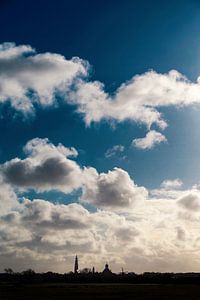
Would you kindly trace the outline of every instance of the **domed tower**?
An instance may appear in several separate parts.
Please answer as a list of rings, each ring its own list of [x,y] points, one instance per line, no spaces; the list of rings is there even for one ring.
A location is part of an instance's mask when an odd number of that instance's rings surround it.
[[[105,265],[105,267],[102,273],[104,275],[108,275],[112,274],[111,269],[110,271],[109,266],[107,262]]]

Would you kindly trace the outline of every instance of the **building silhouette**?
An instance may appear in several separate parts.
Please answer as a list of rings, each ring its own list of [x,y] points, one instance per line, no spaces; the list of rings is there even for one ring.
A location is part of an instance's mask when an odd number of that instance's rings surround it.
[[[102,274],[102,275],[107,277],[108,276],[113,274],[111,270],[110,271],[108,263],[106,263],[103,271],[98,274]],[[84,274],[89,273],[95,275],[97,273],[94,266],[93,265],[92,269],[90,269],[86,268],[80,271],[80,274],[86,273]],[[74,274],[78,274],[79,272],[78,273],[79,268],[78,261],[78,257],[76,254],[74,264]]]
[[[109,268],[108,264],[106,263],[104,270],[102,272],[103,275],[111,275],[112,273],[112,272]]]
[[[74,269],[74,273],[77,274],[78,272],[78,259],[77,254],[75,258]]]

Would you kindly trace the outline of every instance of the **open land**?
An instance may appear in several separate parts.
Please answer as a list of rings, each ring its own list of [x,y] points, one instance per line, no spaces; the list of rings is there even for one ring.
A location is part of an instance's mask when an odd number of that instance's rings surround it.
[[[141,300],[145,299],[152,300],[175,300],[200,300],[200,285],[186,284],[185,285],[179,284],[64,284],[54,284],[20,284],[0,283],[0,300],[66,300],[68,299],[73,300],[88,300],[116,299],[114,300],[121,299],[126,300],[130,299]]]

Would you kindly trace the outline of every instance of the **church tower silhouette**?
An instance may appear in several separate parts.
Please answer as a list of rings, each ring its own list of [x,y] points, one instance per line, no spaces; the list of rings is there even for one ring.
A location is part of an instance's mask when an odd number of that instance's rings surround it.
[[[109,268],[108,262],[107,264],[106,262],[104,270],[102,272],[103,275],[111,275],[112,273],[112,272]]]
[[[75,258],[74,269],[74,273],[77,274],[78,272],[78,259],[77,254]]]

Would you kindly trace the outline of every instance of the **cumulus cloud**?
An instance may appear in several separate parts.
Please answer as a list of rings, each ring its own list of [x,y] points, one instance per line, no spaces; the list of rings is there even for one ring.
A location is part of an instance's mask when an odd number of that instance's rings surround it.
[[[75,250],[84,251],[84,247],[90,247],[94,250],[92,245],[94,242],[92,238],[92,233],[87,231],[91,230],[90,213],[80,205],[75,203],[67,205],[58,204],[56,205],[44,200],[38,199],[31,201],[25,198],[24,201],[20,203],[17,211],[13,210],[3,216],[0,220],[1,227],[0,234],[1,245],[6,247],[8,252],[13,249],[15,249],[16,256],[20,255],[26,258],[30,257],[35,260],[39,259],[43,259],[51,257],[53,252],[54,259],[56,260],[56,255],[60,254],[59,261],[62,256],[66,255],[66,251],[70,252]]]
[[[127,172],[119,168],[115,168],[107,173],[99,173],[93,168],[82,168],[73,160],[78,154],[75,148],[68,148],[61,144],[54,145],[47,139],[36,138],[28,142],[23,149],[27,157],[23,159],[13,159],[0,166],[0,264],[2,269],[8,267],[19,270],[31,267],[39,271],[46,271],[50,269],[54,271],[64,272],[72,270],[74,259],[74,254],[78,254],[82,266],[96,265],[98,271],[102,269],[105,262],[109,261],[113,270],[118,271],[123,264],[126,270],[138,272],[149,271],[178,271],[196,270],[200,267],[199,258],[200,191],[198,187],[193,187],[189,190],[177,189],[181,185],[179,180],[164,180],[165,184],[156,190],[149,191],[144,187],[136,185]],[[30,200],[23,197],[23,189],[34,188],[35,192],[56,189],[68,193],[78,187],[82,188],[80,199],[74,199],[75,202],[67,205],[58,203],[54,204],[44,199],[38,199]],[[53,169],[45,162],[53,158],[57,162],[53,164]],[[86,203],[92,204],[96,209],[89,210],[84,207]],[[53,178],[48,177],[47,172],[54,174]],[[20,188],[20,200],[16,195]],[[191,261],[191,251],[195,255]],[[38,171],[39,165],[43,171]],[[19,167],[19,171],[15,172]]]
[[[21,191],[26,190],[33,189],[37,192],[56,190],[66,193],[69,193],[79,188],[82,190],[81,200],[92,204],[98,207],[105,207],[116,210],[125,210],[134,206],[137,202],[141,202],[147,197],[148,193],[144,187],[138,187],[130,177],[128,173],[122,169],[117,168],[107,173],[98,173],[95,168],[87,167],[82,168],[73,160],[68,156],[76,157],[78,153],[75,148],[68,148],[61,144],[56,146],[47,139],[36,138],[28,142],[23,149],[27,156],[25,159],[15,158],[0,165],[0,172],[3,182],[8,185],[8,184]]]
[[[105,153],[105,157],[108,158],[112,157],[118,154],[123,152],[125,148],[124,147],[123,145],[115,145],[111,148],[107,149],[107,151]]]
[[[149,129],[153,123],[162,129],[166,128],[167,124],[159,110],[160,107],[173,106],[183,106],[196,104],[200,102],[200,90],[199,77],[196,82],[191,82],[182,74],[175,70],[169,72],[164,74],[160,74],[154,71],[149,71],[143,74],[134,76],[128,81],[124,83],[111,95],[105,91],[104,84],[98,81],[89,81],[87,77],[89,73],[89,64],[85,61],[76,57],[69,60],[61,55],[52,53],[44,53],[38,54],[31,46],[25,45],[21,45],[17,46],[13,43],[5,43],[0,45],[0,102],[3,103],[9,101],[14,108],[26,113],[34,110],[34,104],[37,103],[44,107],[55,104],[57,94],[61,95],[66,102],[77,106],[77,111],[83,115],[86,125],[103,120],[121,122],[128,120],[145,124]]]
[[[0,177],[0,211],[0,215],[8,211],[14,207],[17,207],[18,205],[17,196],[14,191],[12,187],[9,185],[3,182],[2,178]]]
[[[137,148],[145,150],[153,148],[154,146],[163,142],[166,142],[167,140],[164,135],[159,132],[155,131],[156,130],[152,130],[148,132],[144,138],[138,138],[133,140],[132,142],[132,146],[137,147]]]
[[[76,90],[71,92],[68,101],[72,103],[77,105],[77,111],[82,114],[83,114],[86,125],[90,125],[91,122],[99,122],[104,119],[109,121],[110,120],[114,120],[118,122],[122,122],[126,120],[130,120],[139,123],[143,123],[149,127],[154,123],[163,129],[167,126],[166,122],[162,118],[161,114],[157,110],[150,106],[144,105],[126,93],[124,95],[123,90],[125,85],[123,85],[116,91],[115,96],[112,97],[104,91],[104,85],[100,82],[87,82],[80,80],[76,86]]]
[[[84,220],[89,216],[89,212],[80,205],[76,203],[74,203],[67,205],[62,204],[56,205],[52,203],[40,199],[36,199],[32,201],[28,200],[29,199],[24,199],[23,204],[23,209],[21,212],[21,219],[32,227],[33,226],[38,226],[42,229],[57,229],[61,230],[68,229],[85,229],[90,225]]]
[[[182,227],[178,226],[177,229],[177,239],[180,241],[184,241],[186,238],[186,233],[184,229]]]
[[[198,255],[193,260],[188,259],[190,251],[198,253],[199,245],[197,241],[198,233],[198,220],[186,220],[180,219],[177,213],[179,207],[175,201],[146,201],[144,206],[135,206],[135,210],[130,210],[124,214],[105,210],[99,210],[90,212],[80,204],[74,203],[66,205],[58,203],[54,204],[41,199],[30,200],[25,199],[19,203],[18,209],[14,207],[0,216],[0,260],[2,269],[9,266],[16,270],[21,270],[20,264],[25,268],[31,267],[39,271],[46,271],[50,269],[54,271],[64,272],[69,271],[73,268],[74,254],[78,254],[81,266],[95,265],[98,270],[102,270],[105,260],[110,262],[112,270],[117,271],[123,266],[129,271],[142,272],[147,270],[156,271],[180,271],[195,270],[198,259]],[[187,262],[182,264],[183,258]],[[185,229],[187,225],[187,235]]]
[[[78,254],[81,266],[86,268],[93,264],[98,270],[102,270],[105,261],[109,261],[113,271],[119,271],[122,265],[129,271],[142,272],[147,270],[154,271],[177,271],[197,270],[199,266],[199,244],[198,240],[199,234],[199,221],[200,213],[199,206],[195,204],[198,200],[199,190],[184,191],[176,190],[177,196],[174,200],[147,198],[147,190],[136,186],[125,171],[118,169],[105,173],[99,174],[94,170],[89,174],[94,180],[86,189],[83,198],[91,196],[101,209],[94,211],[89,211],[79,203],[63,204],[56,204],[40,199],[29,200],[25,198],[19,201],[15,198],[19,205],[11,205],[5,200],[4,205],[8,208],[0,213],[0,258],[1,270],[6,267],[12,267],[15,271],[30,267],[38,271],[46,271],[50,269],[54,271],[65,272],[72,270],[74,259],[74,253]],[[180,212],[188,212],[196,217],[185,218]],[[128,209],[124,211],[118,208],[126,204]],[[184,197],[191,194],[196,195],[195,199]],[[0,195],[5,190],[1,184]],[[189,258],[191,251],[195,256]],[[192,201],[192,208],[188,208]],[[104,196],[103,189],[106,191]],[[87,200],[82,199],[83,203]],[[138,200],[140,204],[136,205]]]
[[[158,110],[158,107],[191,105],[200,102],[200,93],[199,77],[196,83],[192,83],[182,74],[175,70],[172,70],[168,73],[164,74],[160,74],[154,71],[149,71],[143,74],[134,76],[131,80],[123,84],[118,88],[113,96],[110,95],[104,91],[104,86],[100,81],[90,82],[80,81],[77,85],[77,90],[71,94],[70,100],[78,105],[78,111],[84,115],[86,124],[90,124],[92,121],[97,122],[101,121],[103,119],[112,119],[120,122],[126,120],[132,120],[136,122],[143,123],[149,127],[154,123],[163,129],[168,125],[161,114]]]
[[[183,182],[179,179],[175,179],[173,180],[165,180],[161,183],[161,187],[165,189],[179,189],[183,184]]]
[[[51,143],[46,139],[35,138],[27,143],[24,148],[24,152],[27,154],[27,158],[23,159],[17,158],[11,160],[1,165],[0,169],[4,182],[8,183],[16,187],[24,189],[35,189],[39,191],[58,190],[68,193],[78,188],[82,185],[82,175],[84,171],[80,168],[76,162],[68,158],[68,156],[77,156],[77,151],[73,148],[68,148],[60,144],[56,146]]]
[[[50,53],[37,54],[33,48],[25,45],[17,46],[13,43],[5,43],[0,45],[0,102],[4,102],[9,101],[13,107],[17,110],[23,111],[24,113],[33,111],[35,102],[36,102],[43,106],[53,105],[55,102],[55,96],[56,92],[67,92],[67,90],[73,82],[74,79],[80,76],[85,76],[87,73],[87,63],[80,59],[75,57],[70,60],[65,59],[62,55]]]
[[[200,210],[200,196],[199,192],[192,192],[187,195],[186,195],[183,197],[178,201],[179,205],[186,209],[187,210],[194,212],[199,212]]]
[[[142,203],[146,198],[148,194],[147,190],[143,187],[138,187],[131,179],[127,172],[119,168],[114,168],[114,170],[107,173],[96,174],[93,180],[86,183],[83,190],[83,194],[81,200],[91,203],[98,207],[105,208],[111,208],[114,210],[121,210],[129,208],[133,208],[138,202]]]
[[[4,214],[0,220],[1,229],[0,234],[1,247],[0,250],[1,256],[0,261],[4,264],[5,257],[11,256],[10,263],[13,259],[17,262],[22,258],[29,266],[32,260],[35,264],[39,260],[43,265],[45,260],[50,260],[60,266],[60,262],[64,260],[66,256],[74,255],[75,252],[80,254],[85,260],[91,252],[93,259],[93,264],[95,259],[102,257],[104,259],[109,256],[109,241],[112,237],[116,243],[122,243],[124,240],[123,231],[129,233],[129,238],[136,239],[141,234],[132,220],[127,220],[122,216],[109,212],[104,211],[90,212],[79,204],[73,203],[68,205],[60,204],[53,204],[47,201],[40,199],[32,200],[25,199],[19,204],[19,208]],[[113,255],[115,251],[113,248]]]

